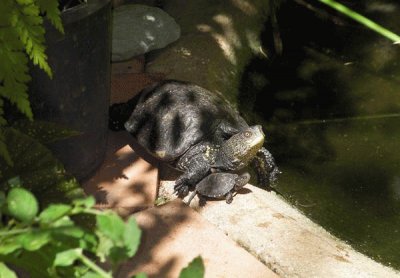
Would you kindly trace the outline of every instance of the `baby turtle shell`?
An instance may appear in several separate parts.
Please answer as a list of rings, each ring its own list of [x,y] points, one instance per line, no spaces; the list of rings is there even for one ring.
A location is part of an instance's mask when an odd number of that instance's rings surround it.
[[[248,183],[250,176],[247,172],[241,175],[230,173],[212,173],[205,178],[197,184],[194,191],[190,197],[187,204],[189,204],[196,194],[207,197],[216,198],[221,198],[225,197],[226,201],[228,204],[232,202],[232,193],[238,190]]]

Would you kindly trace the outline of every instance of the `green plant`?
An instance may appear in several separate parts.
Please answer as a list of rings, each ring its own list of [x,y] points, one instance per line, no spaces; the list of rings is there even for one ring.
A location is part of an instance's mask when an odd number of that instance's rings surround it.
[[[52,204],[39,212],[37,208],[38,204],[35,196],[25,189],[18,187],[18,181],[6,195],[0,190],[0,216],[3,220],[0,225],[0,277],[16,277],[14,273],[6,264],[19,268],[29,273],[30,277],[96,277],[111,278],[121,263],[134,256],[140,243],[141,232],[133,216],[129,217],[125,222],[115,213],[111,211],[99,211],[92,208],[95,202],[93,198],[77,199],[68,204]],[[184,278],[188,277],[199,278],[204,277],[204,266],[201,258],[197,257],[182,271],[179,277]],[[92,227],[86,227],[77,223],[73,218],[82,217],[95,217],[96,225]],[[111,263],[111,267],[106,268],[98,266],[97,261]],[[143,273],[135,277],[147,277]],[[15,204],[24,204],[23,206]]]
[[[394,33],[373,21],[358,13],[344,5],[334,0],[317,0],[320,2],[334,9],[356,21],[370,29],[387,38],[395,43],[400,43],[400,36]]]
[[[51,276],[76,277],[112,277],[112,273],[116,270],[119,264],[135,254],[140,242],[141,233],[133,216],[125,222],[112,211],[102,212],[92,209],[95,201],[92,197],[74,200],[71,204],[52,204],[37,214],[31,213],[37,211],[37,199],[26,189],[14,187],[9,192],[6,198],[2,192],[2,214],[6,215],[8,219],[0,229],[0,257],[3,262],[19,267],[26,271],[33,277],[47,277]],[[94,216],[96,220],[96,226],[87,228],[74,223],[73,217],[82,216]],[[105,270],[94,263],[95,258],[105,263],[106,258],[112,265],[111,270]],[[1,268],[6,269],[5,264]]]
[[[63,34],[63,29],[57,0],[1,0],[0,3],[0,76],[0,156],[10,164],[13,163],[5,143],[3,127],[7,124],[4,115],[4,99],[6,99],[16,106],[28,119],[32,120],[33,116],[28,96],[27,84],[31,79],[28,73],[28,63],[30,59],[33,64],[38,66],[46,72],[51,77],[52,73],[47,61],[47,57],[45,53],[45,30],[43,24],[44,16]]]
[[[24,187],[38,196],[42,205],[57,202],[69,202],[75,198],[84,197],[84,192],[74,177],[70,176],[65,170],[62,164],[55,158],[51,152],[45,145],[52,142],[75,135],[77,133],[53,124],[37,121],[31,122],[26,120],[15,122],[12,127],[3,127],[4,143],[13,150],[9,155],[14,162],[12,166],[0,158],[0,190],[6,191],[10,188],[10,181],[17,175],[21,181]]]

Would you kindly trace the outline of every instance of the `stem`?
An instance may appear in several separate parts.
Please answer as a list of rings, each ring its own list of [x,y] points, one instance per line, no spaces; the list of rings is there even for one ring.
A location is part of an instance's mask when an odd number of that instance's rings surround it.
[[[107,278],[112,278],[112,276],[94,263],[88,258],[84,255],[82,253],[79,257],[82,262],[88,267],[97,273],[100,277]]]
[[[14,229],[9,231],[1,232],[0,233],[0,237],[5,236],[17,234],[28,232],[34,230],[31,228],[26,228],[24,229]]]
[[[356,21],[378,33],[383,36],[391,40],[396,44],[400,43],[400,36],[394,33],[380,25],[358,13],[343,5],[333,0],[317,0],[320,2],[331,7],[332,8],[346,15]]]

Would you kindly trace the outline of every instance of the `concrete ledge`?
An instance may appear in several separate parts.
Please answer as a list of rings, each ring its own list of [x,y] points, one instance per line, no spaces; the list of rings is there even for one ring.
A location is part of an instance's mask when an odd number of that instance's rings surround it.
[[[198,211],[202,216],[222,230],[231,238],[282,277],[393,277],[399,277],[399,273],[376,262],[355,250],[350,246],[332,235],[321,227],[317,225],[296,209],[287,203],[274,192],[269,192],[248,184],[235,196],[233,202],[229,205],[222,201],[209,201],[201,208],[196,197],[190,206]],[[177,198],[172,195],[174,181],[162,181],[160,191],[167,200]]]
[[[205,265],[205,277],[219,277],[240,278],[245,277],[274,278],[278,276],[241,248],[218,229],[180,201],[176,200],[165,205],[140,212],[135,215],[143,233],[140,247],[136,256],[122,267],[117,277],[129,277],[140,272],[144,272],[151,277],[178,277],[180,271],[196,256],[201,255]]]

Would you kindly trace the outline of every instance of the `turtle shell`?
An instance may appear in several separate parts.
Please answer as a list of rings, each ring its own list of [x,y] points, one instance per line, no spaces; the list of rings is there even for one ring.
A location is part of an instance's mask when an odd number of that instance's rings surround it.
[[[149,152],[157,158],[164,161],[174,161],[187,151],[190,147],[202,141],[206,140],[211,142],[219,139],[214,136],[219,121],[223,120],[240,130],[248,126],[235,110],[230,107],[227,102],[220,97],[196,85],[179,81],[166,81],[150,89],[143,91],[140,99],[129,119],[125,124],[126,130],[131,133],[142,146]]]
[[[227,173],[212,173],[206,177],[196,185],[196,189],[198,193],[204,196],[217,198],[222,197],[234,188],[236,182],[237,174]]]

